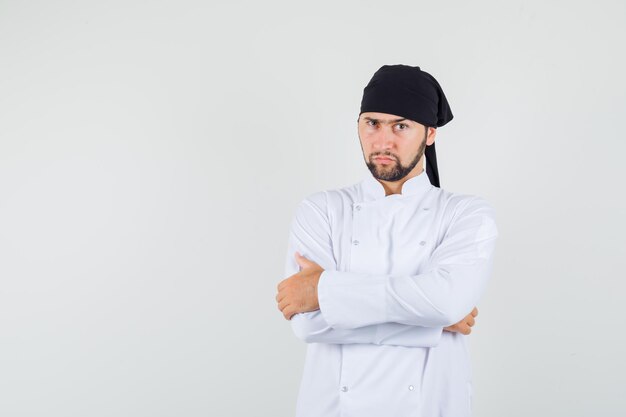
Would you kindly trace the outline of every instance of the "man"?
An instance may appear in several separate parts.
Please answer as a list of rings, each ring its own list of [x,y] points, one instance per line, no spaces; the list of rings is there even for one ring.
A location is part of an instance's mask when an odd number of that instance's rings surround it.
[[[285,269],[286,278],[278,284],[278,307],[298,337],[309,344],[296,409],[296,417],[471,417],[471,366],[466,337],[477,313],[476,305],[484,291],[491,272],[497,231],[494,208],[482,197],[449,192],[440,188],[434,148],[436,130],[454,117],[439,83],[429,74],[416,67],[404,65],[384,65],[374,75],[364,90],[358,122],[358,135],[366,164],[370,171],[362,181],[349,187],[312,193],[299,204],[291,225]]]

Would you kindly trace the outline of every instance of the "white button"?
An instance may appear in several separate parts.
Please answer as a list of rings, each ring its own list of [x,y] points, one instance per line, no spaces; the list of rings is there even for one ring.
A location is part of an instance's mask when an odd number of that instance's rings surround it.
[[[359,243],[359,241],[358,240],[354,240],[353,243],[354,245],[358,245]]]
[[[429,208],[423,208],[423,210],[429,210]]]
[[[343,386],[341,389],[341,391],[345,392],[349,389],[345,386]]]
[[[415,389],[414,388],[414,386],[413,385],[409,385],[408,389],[411,390]]]
[[[420,243],[419,244],[423,246],[426,242],[424,241],[420,241]]]
[[[356,205],[355,208],[357,211],[361,209],[361,206],[360,205]]]

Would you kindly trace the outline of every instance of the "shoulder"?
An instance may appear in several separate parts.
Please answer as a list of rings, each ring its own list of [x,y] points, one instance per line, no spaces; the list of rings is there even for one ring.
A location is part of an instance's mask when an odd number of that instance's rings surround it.
[[[436,190],[434,198],[440,207],[449,214],[455,216],[472,214],[473,213],[480,213],[494,217],[496,213],[494,206],[484,197],[477,195],[453,192],[439,188],[433,188]]]
[[[452,192],[440,189],[437,197],[440,201],[444,218],[446,218],[449,226],[470,227],[477,230],[478,238],[485,238],[492,237],[498,235],[498,231],[496,219],[496,210],[492,203],[484,197],[477,195]]]
[[[299,203],[299,209],[305,210],[309,209],[313,209],[323,213],[331,213],[345,206],[349,206],[358,200],[359,187],[359,183],[338,188],[334,188],[318,191],[306,195]]]
[[[314,216],[323,218],[327,217],[328,202],[327,191],[325,190],[311,193],[305,196],[298,204],[296,208],[296,216]]]
[[[452,198],[455,202],[456,211],[461,215],[480,214],[495,218],[495,209],[491,203],[485,198],[481,196],[468,194],[455,194]]]

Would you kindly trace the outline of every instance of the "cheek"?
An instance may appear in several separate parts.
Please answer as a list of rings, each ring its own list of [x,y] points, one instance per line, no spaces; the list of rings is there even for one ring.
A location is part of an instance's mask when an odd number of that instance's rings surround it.
[[[366,136],[362,135],[360,140],[362,149],[366,156],[368,157],[372,150],[372,141]]]
[[[398,154],[400,161],[404,164],[408,163],[414,158],[418,151],[419,147],[411,143],[407,143],[402,145],[399,145],[398,150]]]
[[[406,152],[416,154],[420,147],[422,142],[422,138],[416,137],[407,137],[407,138],[404,142],[403,141]]]

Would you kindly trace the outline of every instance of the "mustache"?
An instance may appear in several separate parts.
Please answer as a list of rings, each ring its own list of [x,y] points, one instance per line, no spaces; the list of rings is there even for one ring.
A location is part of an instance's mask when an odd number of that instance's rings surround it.
[[[397,158],[395,155],[389,154],[372,154],[370,157],[370,159],[373,159],[377,157],[384,157],[396,160],[397,162]]]

